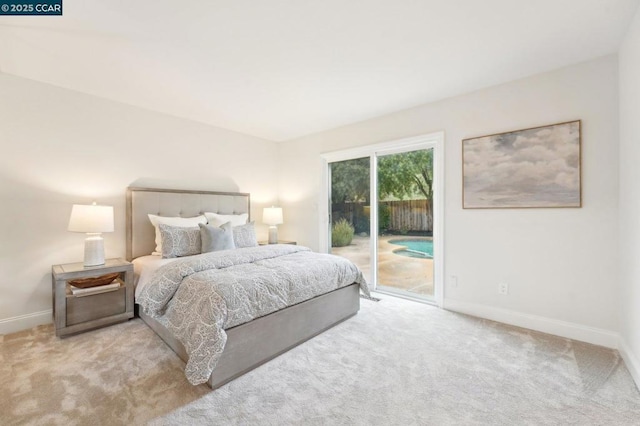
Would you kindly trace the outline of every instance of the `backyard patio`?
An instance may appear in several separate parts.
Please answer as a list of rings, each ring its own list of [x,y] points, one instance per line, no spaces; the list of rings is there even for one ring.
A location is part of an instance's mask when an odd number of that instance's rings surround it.
[[[409,237],[394,235],[386,235],[378,237],[378,289],[383,290],[388,289],[402,290],[420,296],[432,297],[434,293],[433,286],[433,259],[408,257],[393,252],[402,250],[402,245],[393,244],[388,241],[397,240],[431,240],[431,237]],[[356,235],[349,246],[331,248],[331,253],[344,257],[354,262],[363,272],[368,282],[371,282],[370,241],[370,237]]]

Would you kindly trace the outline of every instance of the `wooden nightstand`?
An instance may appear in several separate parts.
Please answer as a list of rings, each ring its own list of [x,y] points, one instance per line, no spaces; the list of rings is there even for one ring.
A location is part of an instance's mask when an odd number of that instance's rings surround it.
[[[297,245],[297,242],[294,241],[278,240],[278,244],[284,244]],[[262,246],[263,245],[267,245],[269,244],[268,241],[258,241],[258,244]]]
[[[134,316],[133,264],[122,259],[107,259],[104,265],[92,267],[84,267],[82,262],[52,266],[53,307],[54,323],[56,335],[61,337],[120,322],[126,321]],[[117,290],[79,297],[73,295],[67,281],[77,279],[101,276],[110,273],[120,273],[119,279],[120,286]]]

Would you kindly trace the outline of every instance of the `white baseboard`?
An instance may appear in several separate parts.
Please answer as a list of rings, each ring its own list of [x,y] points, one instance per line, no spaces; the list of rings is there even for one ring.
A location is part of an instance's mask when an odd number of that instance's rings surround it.
[[[620,338],[618,333],[611,331],[569,322],[498,308],[490,306],[445,299],[444,304],[444,309],[456,312],[462,313],[503,323],[546,333],[611,348],[618,349]]]
[[[621,356],[624,361],[626,366],[634,380],[638,389],[640,389],[640,358],[633,353],[623,338],[620,338],[619,347],[619,352]]]
[[[0,319],[0,335],[7,334],[32,328],[39,325],[51,323],[52,321],[52,310],[48,310],[39,312],[4,319]]]

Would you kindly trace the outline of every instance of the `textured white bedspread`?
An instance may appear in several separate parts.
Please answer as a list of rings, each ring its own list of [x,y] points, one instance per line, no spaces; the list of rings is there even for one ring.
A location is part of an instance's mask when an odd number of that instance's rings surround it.
[[[134,266],[134,273],[135,295],[136,300],[137,300],[142,290],[150,280],[156,270],[165,265],[179,259],[173,258],[164,259],[159,255],[149,255],[136,258],[132,262]]]

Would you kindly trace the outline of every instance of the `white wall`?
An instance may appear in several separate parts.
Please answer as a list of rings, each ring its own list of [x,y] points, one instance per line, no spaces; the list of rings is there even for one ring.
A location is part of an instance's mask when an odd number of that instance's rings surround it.
[[[0,75],[0,334],[51,320],[50,266],[54,264],[82,260],[83,236],[65,231],[72,204],[96,201],[116,207],[116,232],[105,235],[107,257],[124,256],[124,195],[127,185],[166,186],[252,192],[252,214],[259,224],[261,207],[278,201],[278,191],[285,210],[285,224],[280,227],[280,236],[317,249],[319,232],[320,153],[445,130],[445,275],[459,275],[458,288],[446,288],[445,306],[487,317],[608,345],[619,328],[618,239],[618,80],[617,57],[611,56],[296,140],[279,144],[7,75]],[[461,142],[463,138],[575,119],[583,119],[583,209],[487,210],[461,210]],[[640,203],[632,196],[638,172],[632,167],[638,145],[638,115],[638,16],[621,53],[620,77],[624,95],[621,101],[623,140],[620,180],[625,196],[621,197],[622,249],[625,310],[623,331],[628,345],[638,355],[640,343],[637,313],[640,271],[632,260],[639,252],[635,218],[639,217]],[[496,294],[499,280],[510,283],[510,293],[507,297]]]
[[[281,166],[279,185],[281,202],[286,212],[285,224],[281,228],[281,235],[317,249],[319,230],[318,207],[321,181],[319,154],[332,151],[445,130],[445,276],[456,274],[459,278],[458,287],[445,289],[445,307],[613,347],[617,343],[619,290],[617,264],[618,144],[618,93],[617,56],[609,56],[596,60],[378,118],[306,137],[279,145]],[[583,207],[579,209],[463,210],[461,206],[461,140],[465,138],[567,121],[582,119]],[[498,283],[503,281],[510,285],[510,295],[497,295]]]
[[[250,192],[252,196],[252,216],[260,223],[261,207],[277,202],[276,150],[275,143],[210,126],[149,111],[0,73],[0,334],[51,321],[51,264],[82,261],[84,235],[66,232],[72,204],[97,202],[115,206],[116,232],[104,235],[107,257],[125,256],[125,191],[129,185]],[[266,236],[266,229],[259,226],[259,236]]]
[[[620,241],[621,314],[621,330],[622,340],[621,351],[628,366],[640,387],[640,198],[637,193],[640,182],[640,103],[640,10],[638,10],[620,49],[619,56],[620,86],[620,207],[619,211]]]

